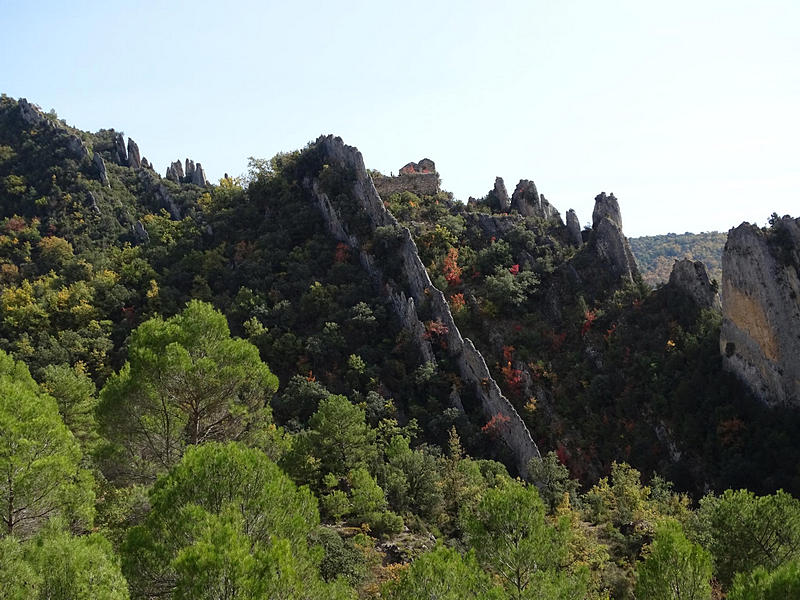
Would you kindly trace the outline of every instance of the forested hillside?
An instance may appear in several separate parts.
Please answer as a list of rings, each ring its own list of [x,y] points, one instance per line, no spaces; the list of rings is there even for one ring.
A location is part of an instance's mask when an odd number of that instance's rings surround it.
[[[796,409],[765,407],[723,369],[719,349],[720,312],[674,284],[653,290],[637,271],[619,226],[619,207],[614,196],[598,195],[592,231],[576,234],[528,180],[510,198],[498,184],[484,197],[465,206],[444,191],[419,195],[405,189],[378,196],[359,153],[331,136],[270,159],[252,159],[249,173],[210,184],[173,166],[164,178],[114,129],[84,133],[27,103],[2,96],[0,112],[0,598],[450,599],[767,598],[800,595],[800,509]]]
[[[652,286],[668,282],[674,260],[685,258],[702,261],[706,266],[711,277],[721,282],[721,257],[727,234],[718,232],[706,232],[695,234],[689,232],[682,234],[669,233],[662,235],[635,237],[630,239],[631,246],[641,271],[643,279]]]

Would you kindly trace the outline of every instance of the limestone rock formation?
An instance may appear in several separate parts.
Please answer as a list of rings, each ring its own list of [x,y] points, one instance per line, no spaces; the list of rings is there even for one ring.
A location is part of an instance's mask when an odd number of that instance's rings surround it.
[[[102,213],[97,203],[97,200],[95,196],[92,192],[88,192],[86,196],[86,201],[92,211],[98,214]]]
[[[116,163],[122,166],[128,166],[128,160],[126,148],[123,136],[119,133],[116,133],[114,140],[114,157]]]
[[[499,435],[514,454],[520,473],[525,477],[530,459],[540,457],[539,451],[523,421],[511,403],[503,395],[490,373],[483,357],[468,338],[463,338],[454,321],[444,294],[434,286],[420,258],[415,244],[408,229],[401,226],[386,209],[364,166],[363,158],[356,148],[345,146],[340,138],[324,136],[315,141],[324,163],[354,173],[355,177],[348,195],[358,202],[373,231],[379,227],[390,227],[398,232],[399,252],[407,289],[397,289],[397,285],[385,279],[369,251],[361,246],[360,240],[351,233],[329,197],[325,194],[318,179],[309,177],[304,180],[304,185],[316,203],[332,235],[358,252],[360,261],[408,331],[417,342],[424,360],[434,363],[435,359],[429,340],[424,339],[424,329],[416,310],[417,305],[427,304],[430,317],[441,322],[446,332],[443,336],[449,356],[457,368],[464,383],[472,387],[487,419],[499,413],[510,419]]]
[[[21,117],[25,123],[30,126],[37,127],[41,126],[50,127],[51,123],[43,113],[34,105],[28,102],[26,98],[20,98],[18,102]]]
[[[695,261],[685,258],[674,262],[669,281],[669,285],[691,297],[699,307],[721,310],[721,304],[716,285],[710,280],[705,264],[700,261]]]
[[[167,170],[166,174],[166,178],[171,181],[178,183],[184,178],[184,173],[182,164],[180,160],[173,162]]]
[[[517,185],[511,199],[510,208],[517,211],[520,214],[526,217],[533,216],[542,218],[548,220],[555,220],[561,223],[561,218],[559,212],[548,202],[544,196],[539,194],[534,182],[522,179]]]
[[[138,146],[134,140],[129,136],[127,146],[128,162],[128,166],[132,167],[137,169],[142,167],[142,163]]]
[[[131,231],[136,240],[141,244],[146,244],[150,242],[149,234],[143,224],[141,220],[137,220],[134,224],[131,225]]]
[[[800,405],[800,280],[797,275],[800,264],[800,219],[785,217],[776,221],[770,231],[766,232],[754,225],[744,223],[729,232],[722,259],[722,299],[723,321],[720,338],[720,346],[725,367],[737,375],[759,399],[770,405]]]
[[[95,152],[93,156],[93,163],[96,168],[98,172],[98,176],[101,183],[105,186],[110,186],[109,182],[105,162],[102,157],[99,153]]]
[[[572,245],[576,246],[580,246],[583,242],[580,223],[575,211],[573,209],[569,209],[566,214],[566,226],[569,240]]]
[[[186,157],[185,162],[185,181],[191,182],[193,178],[195,170],[195,162]]]
[[[599,260],[607,265],[613,278],[632,281],[638,273],[638,269],[628,241],[622,231],[622,221],[618,202],[613,193],[607,196],[604,192],[595,197],[592,232],[589,241],[593,252]]]
[[[85,144],[78,136],[73,134],[68,138],[67,147],[71,154],[80,161],[89,159],[89,152]]]
[[[202,165],[199,163],[197,163],[191,177],[191,183],[200,186],[206,186],[207,182],[205,174]]]
[[[509,212],[510,208],[510,200],[504,181],[501,177],[496,177],[493,190],[494,196],[498,204],[499,210],[502,212]]]

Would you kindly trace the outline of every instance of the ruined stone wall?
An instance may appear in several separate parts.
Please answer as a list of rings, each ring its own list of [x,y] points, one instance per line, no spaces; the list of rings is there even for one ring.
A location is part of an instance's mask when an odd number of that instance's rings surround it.
[[[463,338],[454,321],[444,294],[434,286],[420,258],[415,244],[408,229],[401,226],[386,209],[371,179],[364,168],[363,158],[356,148],[345,146],[340,138],[329,136],[319,138],[316,143],[323,153],[325,163],[339,168],[352,169],[355,174],[352,193],[369,218],[372,228],[391,226],[402,230],[401,263],[408,285],[410,297],[387,282],[371,254],[362,248],[357,238],[350,233],[327,196],[321,189],[317,180],[306,180],[305,184],[317,204],[333,236],[359,252],[360,261],[382,292],[387,295],[395,312],[403,324],[415,337],[425,360],[435,361],[429,341],[424,339],[424,326],[418,318],[416,306],[428,302],[434,319],[441,321],[447,329],[447,350],[458,366],[460,376],[465,383],[472,385],[480,401],[486,418],[499,414],[505,415],[510,421],[500,430],[500,436],[512,451],[521,475],[527,477],[527,465],[531,458],[540,458],[540,453],[526,426],[514,407],[503,395],[491,375],[483,357],[468,338]]]
[[[759,399],[770,405],[800,405],[800,289],[797,267],[797,254],[800,249],[800,221],[785,217],[780,224],[786,237],[783,257],[776,256],[781,250],[769,242],[765,233],[757,226],[744,223],[729,232],[722,259],[722,299],[723,321],[720,338],[720,347],[725,367],[739,377]]]
[[[420,196],[427,195],[433,195],[439,192],[439,177],[437,173],[416,173],[412,174],[404,174],[393,177],[385,177],[387,176],[376,177],[373,182],[375,188],[381,198],[386,199],[393,194],[408,191]]]

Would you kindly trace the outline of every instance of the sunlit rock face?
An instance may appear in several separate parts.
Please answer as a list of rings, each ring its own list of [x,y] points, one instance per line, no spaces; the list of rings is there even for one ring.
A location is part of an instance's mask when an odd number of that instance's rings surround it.
[[[722,288],[721,293],[723,316],[720,345],[725,367],[739,377],[759,399],[770,405],[800,405],[800,282],[798,275],[800,240],[800,219],[785,217],[776,221],[772,230],[767,232],[754,225],[744,223],[729,232],[722,260]]]

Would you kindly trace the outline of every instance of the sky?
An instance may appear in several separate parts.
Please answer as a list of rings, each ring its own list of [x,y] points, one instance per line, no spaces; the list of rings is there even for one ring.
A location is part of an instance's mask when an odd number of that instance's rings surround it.
[[[162,175],[171,161],[188,157],[202,163],[210,179],[245,173],[249,156],[265,158],[301,147],[321,134],[334,133],[361,150],[367,166],[388,173],[425,156],[435,161],[444,187],[460,199],[485,196],[500,175],[511,192],[519,179],[530,179],[562,214],[574,207],[582,224],[590,224],[595,195],[603,191],[617,195],[627,236],[727,230],[746,220],[763,225],[772,213],[800,215],[800,4],[797,0],[529,1],[330,2],[82,1],[0,1],[0,92],[53,109],[72,126],[91,131],[112,127],[134,138],[142,152]]]

